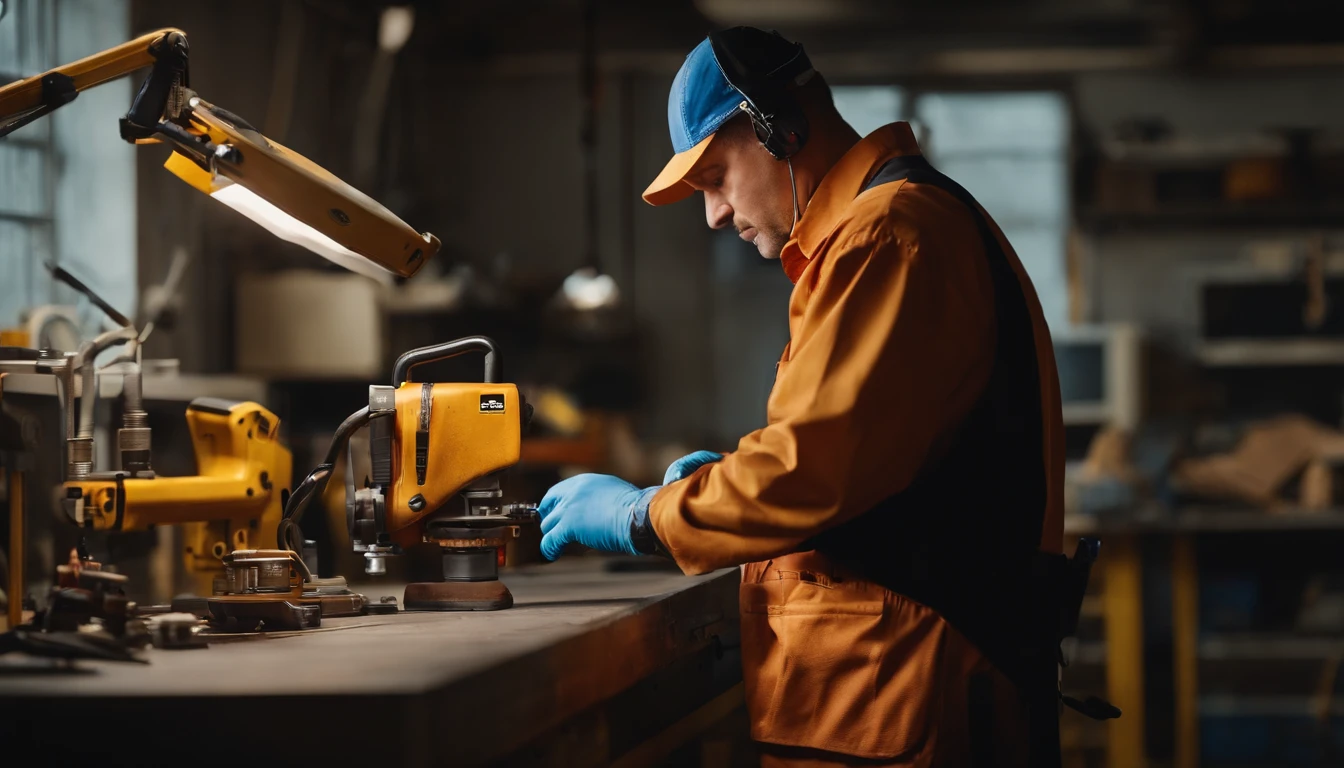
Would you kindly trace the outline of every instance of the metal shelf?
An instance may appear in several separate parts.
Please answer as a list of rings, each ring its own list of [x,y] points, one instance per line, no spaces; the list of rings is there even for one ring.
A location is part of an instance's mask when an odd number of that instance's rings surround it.
[[[1246,696],[1219,694],[1199,697],[1199,713],[1201,717],[1253,716],[1258,717],[1316,717],[1320,703],[1318,697],[1304,696]],[[1329,711],[1330,717],[1344,717],[1344,701],[1336,700],[1330,703]]]
[[[1229,367],[1252,366],[1283,366],[1344,365],[1344,340],[1320,339],[1285,338],[1281,339],[1241,339],[1203,342],[1196,348],[1196,356],[1203,365]]]
[[[142,378],[142,390],[145,400],[189,402],[203,395],[243,401],[266,402],[266,381],[256,377],[239,375],[188,374],[158,375],[146,373]],[[5,376],[0,384],[0,391],[11,394],[45,395],[55,397],[59,392],[55,376],[43,373],[14,373]],[[99,397],[106,399],[120,397],[122,390],[122,376],[112,372],[99,373]],[[75,398],[82,395],[82,379],[78,375],[74,379]]]
[[[1191,506],[1180,508],[1174,516],[1170,527],[1180,530],[1219,532],[1288,530],[1344,530],[1344,510],[1336,509],[1312,510],[1289,508],[1273,511],[1245,508],[1209,506]]]
[[[1199,643],[1199,656],[1201,660],[1218,661],[1245,660],[1315,660],[1328,658],[1344,651],[1344,637],[1317,636],[1309,637],[1280,633],[1228,633],[1204,636]]]
[[[1078,221],[1084,228],[1095,231],[1130,230],[1170,230],[1216,228],[1344,228],[1344,203],[1297,203],[1289,201],[1252,203],[1162,203],[1160,209],[1147,211],[1085,207],[1078,213]]]
[[[1285,507],[1272,511],[1240,506],[1211,504],[1190,505],[1169,509],[1159,504],[1147,503],[1135,507],[1133,515],[1119,516],[1115,515],[1097,516],[1076,513],[1065,515],[1064,526],[1066,536],[1101,535],[1113,532],[1126,533],[1217,533],[1295,531],[1344,531],[1344,509],[1313,510]]]

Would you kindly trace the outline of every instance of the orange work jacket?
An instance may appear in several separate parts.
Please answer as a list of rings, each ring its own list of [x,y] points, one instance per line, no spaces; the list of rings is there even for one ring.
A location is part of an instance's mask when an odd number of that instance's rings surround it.
[[[928,525],[904,526],[881,506],[921,488],[921,481],[941,472],[992,380],[999,337],[990,262],[972,209],[943,189],[911,179],[864,188],[892,158],[920,155],[909,125],[897,122],[877,130],[852,148],[822,180],[782,253],[782,266],[795,285],[789,304],[790,340],[779,362],[765,427],[743,437],[725,458],[659,490],[650,504],[650,522],[664,548],[689,575],[744,563],[741,591],[742,655],[753,737],[764,744],[811,754],[915,766],[954,765],[969,762],[968,708],[975,708],[973,688],[990,691],[998,765],[1011,765],[1026,726],[1021,695],[979,647],[937,610],[848,566],[842,549],[816,545],[830,533],[887,514],[880,544],[903,556],[925,550]],[[1029,456],[1045,483],[1035,521],[1006,530],[1009,538],[1027,535],[1044,553],[1062,552],[1063,439],[1057,374],[1048,330],[1030,279],[1002,234],[985,215],[1030,313],[1024,333],[1035,347],[1034,378],[1040,389],[1039,456]],[[1004,526],[989,488],[982,508],[958,511],[967,530]],[[939,520],[938,497],[925,493],[916,514]],[[969,489],[985,478],[972,476],[959,479]],[[929,551],[940,557],[948,551],[945,540]]]

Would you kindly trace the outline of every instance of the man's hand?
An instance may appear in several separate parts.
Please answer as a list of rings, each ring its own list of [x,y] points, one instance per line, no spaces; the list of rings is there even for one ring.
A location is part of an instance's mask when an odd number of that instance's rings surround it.
[[[549,560],[556,560],[566,545],[576,543],[601,551],[634,555],[640,554],[632,540],[632,521],[636,510],[646,509],[650,499],[660,486],[641,489],[614,476],[594,474],[582,474],[562,481],[548,491],[538,506],[542,532],[541,553]]]
[[[671,463],[666,470],[663,481],[664,485],[683,479],[691,474],[701,466],[717,462],[723,459],[723,454],[705,450],[700,450],[687,455]]]

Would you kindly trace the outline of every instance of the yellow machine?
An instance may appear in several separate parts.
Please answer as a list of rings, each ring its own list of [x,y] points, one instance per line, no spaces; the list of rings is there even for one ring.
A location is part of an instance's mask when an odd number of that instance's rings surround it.
[[[70,521],[91,530],[141,531],[157,525],[184,525],[184,564],[199,594],[211,594],[213,580],[224,573],[223,557],[231,551],[250,549],[275,540],[292,476],[292,454],[279,439],[279,419],[258,403],[198,398],[185,411],[199,475],[179,477],[156,477],[152,469],[93,473],[65,482],[63,504]]]
[[[291,456],[278,440],[276,416],[255,403],[194,402],[186,412],[200,474],[188,477],[155,477],[151,465],[150,432],[140,400],[139,348],[150,328],[138,330],[89,291],[85,292],[123,327],[84,343],[78,352],[57,358],[31,349],[33,356],[5,363],[12,370],[52,374],[59,378],[66,408],[65,510],[75,522],[92,529],[131,530],[164,524],[187,525],[187,567],[203,576],[198,583],[202,594],[211,594],[215,574],[224,573],[227,553],[275,537],[291,476]],[[0,87],[0,138],[74,100],[83,91],[148,66],[150,70],[119,126],[122,139],[137,144],[167,144],[173,151],[165,166],[194,187],[238,211],[273,233],[347,268],[386,282],[413,276],[438,250],[441,242],[430,233],[417,232],[385,208],[299,154],[263,136],[239,116],[206,101],[189,88],[187,39],[183,31],[162,29],[71,64]],[[120,468],[113,472],[95,472],[92,409],[96,399],[95,358],[114,344],[126,346],[123,424],[116,437]],[[74,415],[75,383],[82,384],[81,418],[76,430]],[[22,535],[12,543],[14,562],[22,562]],[[10,587],[17,595],[21,584],[12,579]],[[22,511],[14,517],[21,530]],[[21,490],[22,478],[10,482]],[[24,498],[14,489],[11,500]]]
[[[310,499],[321,496],[335,462],[357,428],[369,426],[371,473],[368,487],[357,489],[347,481],[347,518],[355,550],[365,554],[367,574],[385,573],[383,558],[419,549],[438,559],[435,579],[407,585],[403,603],[407,610],[494,610],[512,606],[512,596],[497,576],[508,540],[520,536],[521,526],[536,522],[535,505],[503,504],[500,474],[520,461],[522,431],[530,419],[530,409],[514,385],[499,382],[499,356],[491,339],[477,335],[404,353],[396,362],[392,386],[370,386],[369,406],[350,416],[337,431],[326,459],[295,492],[294,504],[282,526],[282,546],[293,547],[294,531]],[[482,383],[419,383],[409,380],[414,367],[470,352],[485,353],[485,372]]]

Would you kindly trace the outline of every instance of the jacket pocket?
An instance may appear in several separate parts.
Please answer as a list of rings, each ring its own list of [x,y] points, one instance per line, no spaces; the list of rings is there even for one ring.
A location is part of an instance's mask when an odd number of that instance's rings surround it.
[[[776,580],[743,584],[742,609],[744,675],[754,738],[769,743],[831,751],[866,758],[896,758],[918,752],[927,741],[930,715],[940,700],[938,692],[942,641],[941,622],[930,611],[867,583],[834,585],[814,574],[778,572]]]

